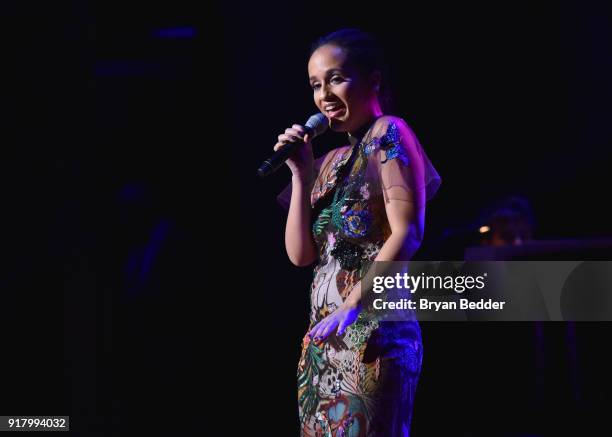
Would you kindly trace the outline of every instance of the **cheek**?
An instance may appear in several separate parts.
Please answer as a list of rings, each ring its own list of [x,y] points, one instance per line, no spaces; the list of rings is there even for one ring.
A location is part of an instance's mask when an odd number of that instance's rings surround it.
[[[354,86],[347,86],[343,91],[342,95],[342,99],[346,102],[348,106],[360,106],[364,100],[358,88]]]
[[[322,103],[320,99],[316,96],[314,96],[314,102],[316,106],[319,110],[323,111]]]

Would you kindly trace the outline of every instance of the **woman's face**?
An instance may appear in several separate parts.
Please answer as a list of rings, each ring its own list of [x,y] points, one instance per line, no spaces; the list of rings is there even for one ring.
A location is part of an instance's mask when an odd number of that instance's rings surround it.
[[[374,117],[382,114],[375,89],[376,81],[374,77],[368,78],[354,67],[348,61],[345,51],[337,46],[329,44],[318,48],[311,56],[308,65],[309,80],[313,91],[313,95],[316,106],[330,120],[330,128],[335,131],[350,132],[355,132]]]

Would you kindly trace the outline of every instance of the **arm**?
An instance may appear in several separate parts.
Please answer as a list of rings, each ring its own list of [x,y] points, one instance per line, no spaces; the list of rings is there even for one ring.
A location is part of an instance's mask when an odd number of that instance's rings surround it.
[[[409,259],[417,250],[422,240],[422,232],[418,232],[418,227],[415,225],[416,209],[414,202],[391,197],[385,204],[385,209],[391,229],[391,234],[382,246],[380,251],[374,261],[394,261],[402,259]],[[349,308],[360,308],[361,292],[361,281],[359,281],[351,290],[344,303]]]
[[[311,216],[312,212],[310,204],[310,195],[314,181],[305,181],[296,176],[292,176],[292,191],[285,231],[285,244],[287,253],[290,260],[295,266],[305,266],[310,264],[316,260],[317,253],[316,248],[311,232]]]
[[[291,128],[287,128],[284,133],[278,136],[278,141],[274,147],[275,152],[289,142],[294,142],[301,138],[304,143],[297,152],[287,159],[286,163],[292,172],[292,187],[287,220],[285,230],[285,246],[290,261],[297,266],[305,266],[312,263],[316,258],[316,246],[310,232],[311,213],[310,200],[310,195],[316,175],[311,141],[301,125],[294,124]]]
[[[285,244],[287,253],[291,262],[297,266],[305,266],[311,264],[316,260],[318,255],[316,245],[313,239],[311,229],[312,220],[311,193],[317,177],[317,172],[314,172],[310,181],[295,175],[292,178],[292,188],[288,214],[285,231]],[[321,172],[325,172],[331,160],[337,152],[338,148],[327,153],[323,159],[320,169]]]

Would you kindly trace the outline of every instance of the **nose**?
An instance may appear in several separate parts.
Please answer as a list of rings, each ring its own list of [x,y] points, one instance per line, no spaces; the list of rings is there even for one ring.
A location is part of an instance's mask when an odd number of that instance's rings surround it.
[[[319,94],[319,100],[325,100],[326,97],[330,96],[329,88],[328,85],[323,85],[320,87]]]

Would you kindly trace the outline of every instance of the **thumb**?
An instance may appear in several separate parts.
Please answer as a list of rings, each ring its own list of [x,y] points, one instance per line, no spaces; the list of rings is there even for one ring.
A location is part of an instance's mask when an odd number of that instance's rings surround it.
[[[310,136],[311,135],[307,133],[305,134],[303,139],[304,143],[309,143],[311,138]]]

